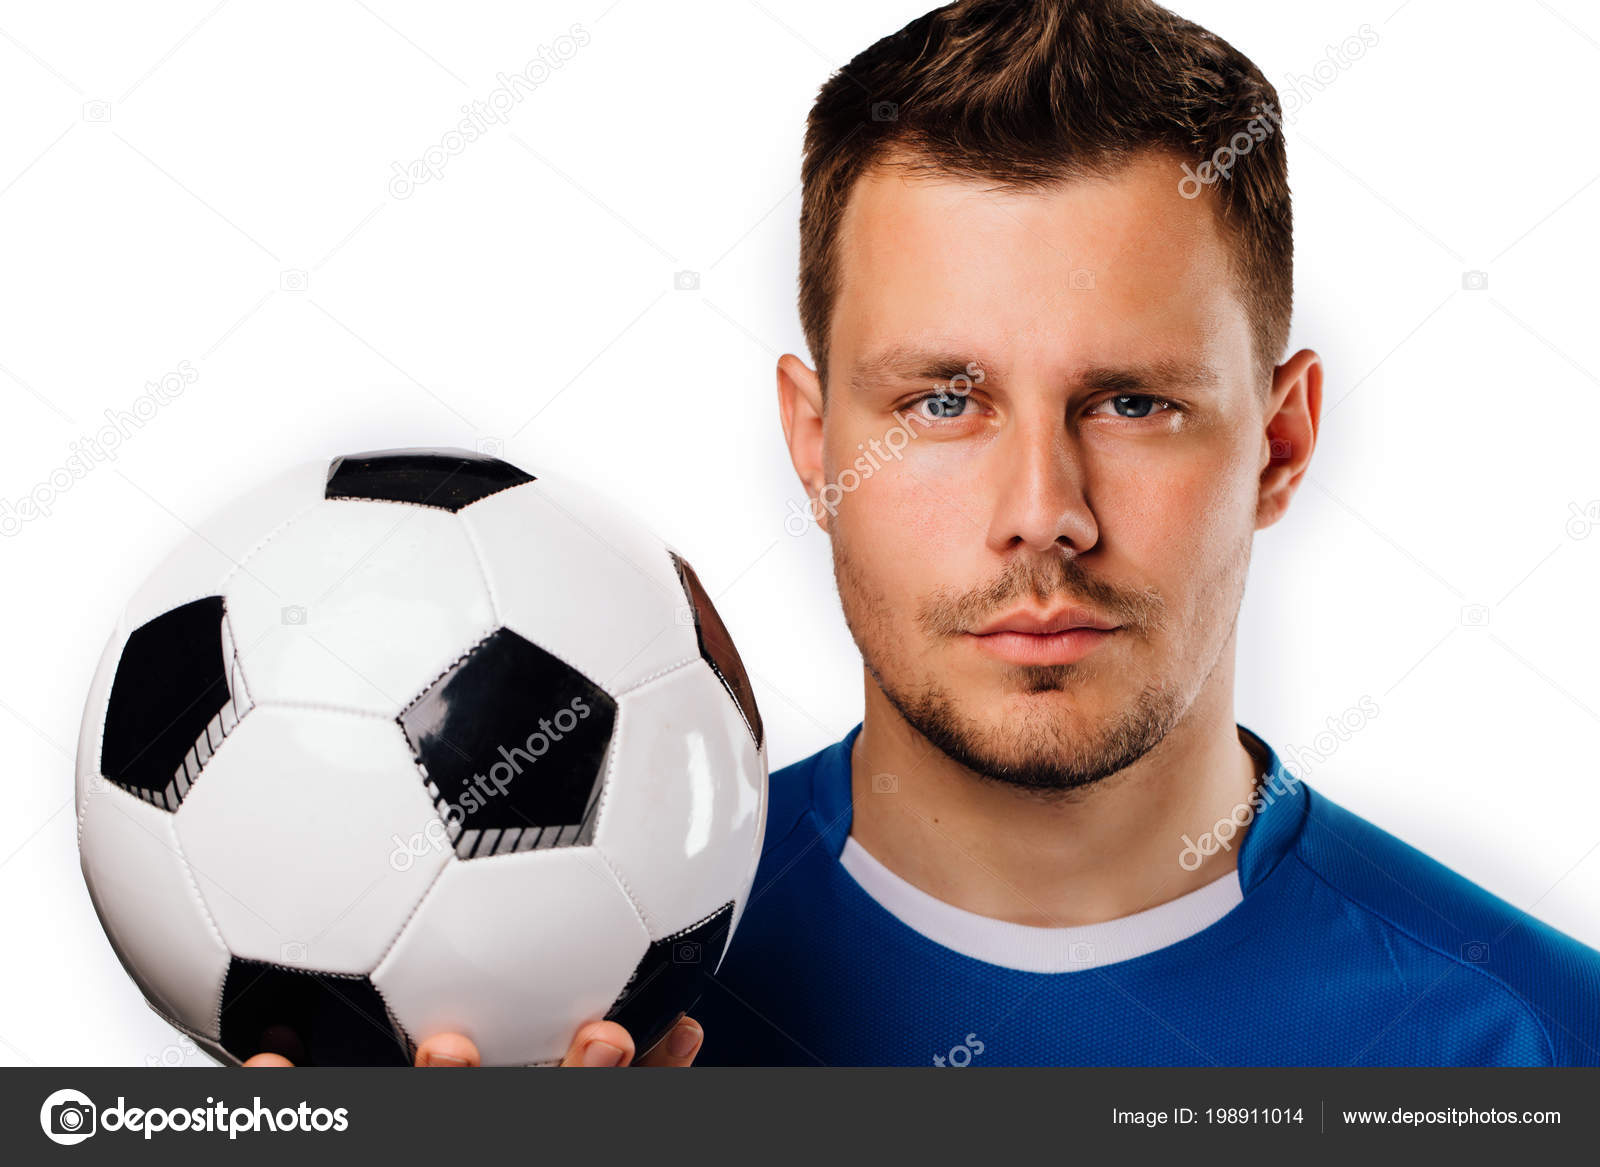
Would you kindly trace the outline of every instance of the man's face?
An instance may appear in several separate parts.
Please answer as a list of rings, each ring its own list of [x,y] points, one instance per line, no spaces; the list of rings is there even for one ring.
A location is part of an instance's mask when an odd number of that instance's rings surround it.
[[[1236,295],[1222,238],[1207,201],[1181,198],[1177,161],[1149,153],[1110,180],[1069,181],[1036,193],[998,193],[992,183],[876,170],[853,190],[841,237],[841,289],[833,310],[827,397],[822,424],[824,508],[845,615],[871,675],[908,722],[958,762],[996,779],[1039,791],[1079,788],[1121,770],[1162,741],[1211,679],[1231,686],[1231,639],[1245,581],[1266,454],[1262,389],[1255,381],[1248,318]],[[1103,632],[1051,631],[1082,620],[1115,627]]]

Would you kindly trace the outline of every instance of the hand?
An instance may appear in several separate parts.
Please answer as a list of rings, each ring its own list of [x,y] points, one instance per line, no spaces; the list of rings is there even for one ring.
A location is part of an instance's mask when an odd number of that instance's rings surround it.
[[[560,1065],[564,1067],[622,1066],[632,1065],[635,1052],[634,1042],[626,1029],[614,1022],[596,1021],[580,1028]],[[697,1022],[686,1016],[636,1064],[643,1066],[683,1067],[691,1065],[703,1041],[703,1032]],[[455,1034],[438,1034],[419,1043],[415,1061],[417,1067],[477,1067],[481,1060],[476,1045],[466,1037]],[[260,1053],[245,1061],[244,1066],[254,1068],[279,1068],[293,1066],[292,1062],[278,1054]]]

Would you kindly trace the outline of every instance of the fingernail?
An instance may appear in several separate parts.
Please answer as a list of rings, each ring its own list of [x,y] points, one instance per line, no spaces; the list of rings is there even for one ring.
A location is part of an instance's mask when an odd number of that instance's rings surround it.
[[[696,1024],[684,1023],[677,1026],[668,1037],[667,1049],[670,1055],[676,1057],[686,1057],[694,1051],[702,1036],[702,1032]]]
[[[468,1064],[465,1059],[430,1050],[425,1052],[424,1059],[424,1065],[428,1066],[451,1067],[463,1067]]]
[[[622,1062],[623,1051],[611,1043],[601,1040],[593,1040],[585,1047],[582,1058],[582,1064],[586,1067],[616,1067]]]

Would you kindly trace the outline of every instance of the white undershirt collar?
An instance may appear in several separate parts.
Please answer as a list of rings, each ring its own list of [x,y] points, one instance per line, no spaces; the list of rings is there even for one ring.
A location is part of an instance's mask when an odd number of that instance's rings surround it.
[[[1022,971],[1049,973],[1080,971],[1128,960],[1177,943],[1215,923],[1241,902],[1243,897],[1237,869],[1192,892],[1136,914],[1095,924],[1069,927],[1038,927],[1007,922],[964,910],[930,895],[889,870],[851,836],[845,842],[839,861],[867,894],[906,925],[936,943],[977,960]]]

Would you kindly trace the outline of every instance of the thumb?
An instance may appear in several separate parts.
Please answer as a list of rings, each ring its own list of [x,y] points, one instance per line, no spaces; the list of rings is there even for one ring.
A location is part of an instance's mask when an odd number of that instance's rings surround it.
[[[691,1018],[685,1015],[680,1017],[672,1029],[650,1049],[634,1063],[640,1066],[686,1067],[692,1064],[700,1049],[704,1035],[701,1026]]]

